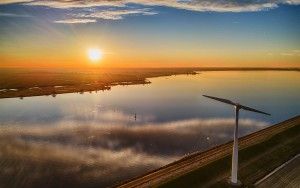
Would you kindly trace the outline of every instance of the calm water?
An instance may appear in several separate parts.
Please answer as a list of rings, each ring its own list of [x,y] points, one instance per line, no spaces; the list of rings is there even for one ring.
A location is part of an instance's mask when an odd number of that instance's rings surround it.
[[[2,161],[7,160],[0,175],[11,185],[38,185],[46,180],[51,185],[73,185],[91,187],[96,185],[107,186],[144,173],[178,159],[184,155],[195,151],[204,150],[218,144],[231,140],[234,110],[231,106],[212,101],[201,96],[204,94],[231,99],[240,103],[271,113],[272,117],[241,111],[240,135],[244,135],[300,114],[300,72],[276,72],[272,71],[252,72],[226,71],[228,72],[204,72],[197,75],[185,75],[154,78],[149,80],[153,83],[147,85],[115,86],[109,91],[104,91],[80,94],[64,94],[53,97],[49,96],[33,97],[21,99],[0,99],[0,132]]]

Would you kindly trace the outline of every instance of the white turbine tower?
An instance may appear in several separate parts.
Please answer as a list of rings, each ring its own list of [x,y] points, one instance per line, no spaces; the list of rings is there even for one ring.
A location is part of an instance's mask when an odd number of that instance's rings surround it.
[[[255,109],[245,106],[239,104],[226,99],[219,98],[205,95],[202,95],[205,97],[216,100],[220,102],[221,102],[232,105],[235,107],[235,116],[236,120],[235,120],[234,139],[233,145],[232,162],[231,177],[230,182],[235,185],[241,184],[240,183],[237,178],[238,174],[238,126],[239,110],[241,109],[254,112],[263,114],[267,115],[271,115],[269,114]]]

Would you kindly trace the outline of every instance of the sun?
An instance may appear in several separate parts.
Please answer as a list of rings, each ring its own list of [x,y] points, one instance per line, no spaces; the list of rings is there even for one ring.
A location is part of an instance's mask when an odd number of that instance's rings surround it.
[[[87,51],[87,53],[88,57],[91,61],[96,62],[102,59],[103,55],[102,50],[97,48],[89,48]]]

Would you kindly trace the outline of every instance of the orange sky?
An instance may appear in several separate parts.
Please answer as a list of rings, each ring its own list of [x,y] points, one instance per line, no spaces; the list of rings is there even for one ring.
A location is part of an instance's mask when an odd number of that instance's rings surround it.
[[[125,3],[123,7],[112,4],[113,9],[104,6],[85,3],[62,3],[54,0],[52,4],[46,4],[42,1],[36,0],[36,4],[24,4],[20,3],[14,4],[9,0],[0,4],[0,67],[52,67],[56,68],[65,67],[75,68],[96,67],[114,68],[133,67],[264,67],[300,67],[300,46],[299,5],[284,1],[273,6],[268,9],[263,9],[266,5],[255,2],[237,3],[235,5],[217,1],[213,7],[205,7],[207,4],[195,3],[194,7],[185,6],[184,2],[172,3],[171,1],[165,0],[165,6],[148,6],[147,3],[142,3],[138,6]],[[86,53],[89,48],[100,48],[103,52],[103,58],[96,63],[91,61]],[[87,13],[86,7],[91,7]],[[78,9],[72,9],[74,5]]]

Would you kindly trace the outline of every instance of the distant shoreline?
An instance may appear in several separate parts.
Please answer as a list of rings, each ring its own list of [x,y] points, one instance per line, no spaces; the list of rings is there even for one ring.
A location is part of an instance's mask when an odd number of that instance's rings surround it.
[[[0,67],[0,73],[7,70],[39,71],[54,72],[66,71],[69,72],[75,72],[96,71],[113,71],[117,70],[118,71],[133,70],[137,71],[137,70],[141,71],[150,70],[185,70],[204,71],[300,71],[300,67],[143,67],[123,68],[125,67],[115,68],[73,68],[69,67],[55,68],[51,68],[43,67],[39,68],[35,67],[30,68],[22,67]]]
[[[300,71],[300,68],[283,68],[253,67],[246,67],[242,68],[236,67],[207,67],[203,68],[195,67],[188,67],[186,68],[140,68],[96,69],[72,70],[64,71],[44,69],[29,69],[29,70],[22,68],[0,68],[0,98],[22,98],[26,97],[50,95],[54,97],[58,94],[73,93],[80,93],[104,90],[110,90],[112,86],[119,85],[125,85],[148,84],[151,82],[146,79],[151,78],[165,76],[189,74],[197,74],[197,72],[216,71],[296,71]]]
[[[277,68],[261,67],[242,67],[244,68],[238,67],[209,67],[205,68],[196,68],[200,71],[300,71],[300,68]]]

